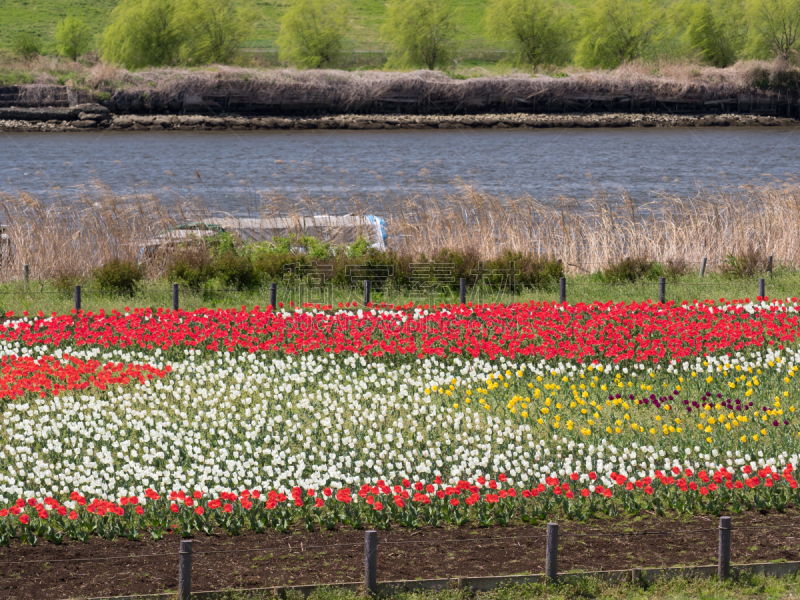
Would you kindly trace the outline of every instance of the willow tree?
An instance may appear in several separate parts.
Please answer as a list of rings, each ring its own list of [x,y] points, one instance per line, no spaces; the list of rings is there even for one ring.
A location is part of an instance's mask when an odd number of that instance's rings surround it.
[[[112,12],[110,16],[110,23],[103,32],[100,46],[102,58],[108,62],[122,65],[131,69],[168,65],[177,62],[182,41],[179,29],[175,20],[176,4],[173,0],[122,0]]]
[[[614,68],[623,63],[645,57],[651,54],[656,43],[661,40],[664,21],[664,12],[660,5],[651,0],[596,0],[584,9],[580,22],[581,39],[577,49],[577,61],[587,67]]]
[[[486,11],[487,31],[492,38],[512,43],[519,62],[536,66],[542,64],[564,64],[570,60],[570,26],[564,6],[557,0],[495,0]]]
[[[92,37],[88,25],[82,20],[73,16],[67,16],[56,25],[55,36],[59,53],[70,58],[74,61],[81,55],[90,50],[92,46]]]
[[[208,64],[212,63],[229,64],[235,61],[240,55],[244,42],[251,37],[259,16],[254,9],[236,0],[179,0],[176,8],[175,21],[182,42],[180,52],[181,62],[192,64]]]
[[[744,53],[748,32],[748,22],[744,14],[744,3],[740,0],[706,0],[698,2],[694,0],[684,0],[671,7],[670,14],[673,31],[679,35],[690,52],[699,55],[701,59],[717,67],[724,68],[736,62]]]
[[[446,67],[453,62],[458,46],[456,38],[460,16],[460,11],[453,8],[447,0],[394,0],[389,4],[386,20],[381,29],[381,36],[386,44],[390,57],[390,65],[402,67],[424,67],[431,70]]]
[[[343,53],[345,39],[350,29],[349,8],[344,4],[322,0],[295,0],[286,11],[281,21],[281,29],[277,40],[280,60],[305,68],[319,68],[338,64]]]
[[[777,56],[787,58],[793,53],[800,50],[800,0],[748,0],[747,7],[747,16],[752,28],[752,32],[750,48],[751,54],[758,58],[769,58]]]

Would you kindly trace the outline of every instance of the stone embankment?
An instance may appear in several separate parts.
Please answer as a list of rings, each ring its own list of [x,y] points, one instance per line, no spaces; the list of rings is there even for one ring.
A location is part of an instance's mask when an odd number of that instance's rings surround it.
[[[499,129],[631,127],[774,126],[797,125],[797,120],[783,117],[730,114],[693,116],[664,114],[601,113],[584,115],[566,114],[533,114],[523,113],[509,114],[457,115],[341,115],[318,117],[246,117],[222,114],[218,116],[180,115],[114,115],[106,107],[96,104],[86,104],[67,108],[0,108],[0,131],[91,131],[100,129],[133,131],[194,130],[280,130],[335,129],[356,130],[403,129],[408,130],[488,128]]]

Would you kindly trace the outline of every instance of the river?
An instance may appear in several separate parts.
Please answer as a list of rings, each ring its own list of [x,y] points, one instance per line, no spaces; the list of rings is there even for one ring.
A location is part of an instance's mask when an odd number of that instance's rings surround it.
[[[157,192],[168,202],[174,195],[199,196],[225,212],[243,214],[268,192],[319,197],[357,194],[371,197],[378,205],[389,192],[405,194],[437,188],[450,189],[460,180],[493,194],[510,195],[530,194],[543,201],[566,194],[579,202],[603,189],[615,194],[624,189],[640,204],[653,200],[661,193],[693,196],[698,186],[735,188],[750,183],[778,185],[793,181],[800,170],[800,131],[796,128],[761,128],[565,129],[525,130],[361,131],[176,132],[10,133],[0,134],[0,191],[25,191],[47,198],[57,194],[67,198],[98,181],[118,194]]]

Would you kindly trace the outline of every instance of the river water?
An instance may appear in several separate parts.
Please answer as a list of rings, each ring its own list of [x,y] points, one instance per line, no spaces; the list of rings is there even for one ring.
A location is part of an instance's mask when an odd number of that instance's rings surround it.
[[[543,201],[565,194],[580,202],[601,190],[617,194],[624,188],[638,204],[653,200],[661,193],[692,196],[699,186],[732,188],[751,183],[778,185],[800,175],[800,129],[796,128],[760,128],[473,130],[413,131],[117,132],[111,131],[53,134],[31,133],[0,133],[0,191],[27,191],[47,198],[55,194],[68,197],[98,181],[118,193],[157,192],[169,201],[175,194],[201,197],[226,212],[243,214],[266,193],[320,197],[353,194],[374,199],[377,208],[388,193],[408,194],[438,188],[452,188],[459,180],[494,194],[513,195],[530,194]]]

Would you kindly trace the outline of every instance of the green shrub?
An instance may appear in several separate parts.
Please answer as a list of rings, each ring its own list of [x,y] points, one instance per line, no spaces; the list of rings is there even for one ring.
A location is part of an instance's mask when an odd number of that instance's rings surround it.
[[[19,55],[25,58],[31,58],[40,54],[41,54],[42,46],[40,39],[36,36],[30,33],[24,32],[26,33],[19,33],[12,38],[12,48],[15,54]]]
[[[235,287],[238,290],[257,288],[260,282],[259,274],[249,256],[241,256],[231,252],[226,252],[216,258],[213,263],[213,267],[217,277],[226,285]]]
[[[721,272],[727,277],[732,278],[748,278],[760,273],[767,271],[769,259],[765,252],[761,248],[757,248],[750,242],[745,250],[728,254],[722,266]]]
[[[514,272],[514,282],[516,286],[540,289],[548,289],[555,285],[564,273],[562,263],[551,257],[520,253],[507,250],[499,258],[487,261],[484,267],[487,273],[497,272],[501,275],[489,276],[490,284],[499,285],[503,283],[500,278],[507,275],[501,274]]]
[[[184,285],[193,292],[198,292],[216,275],[208,249],[204,244],[198,246],[182,248],[171,256],[166,269],[167,276],[172,282]]]
[[[62,269],[57,271],[52,281],[52,285],[59,296],[68,297],[73,297],[75,286],[80,285],[82,281],[81,275],[78,271],[69,269]]]
[[[661,264],[643,257],[627,257],[617,262],[611,263],[602,273],[605,280],[610,283],[635,282],[641,279],[645,279],[652,280],[664,276],[664,270]]]
[[[143,269],[140,265],[133,261],[128,261],[117,259],[113,259],[95,270],[93,275],[99,287],[100,293],[111,295],[131,296],[135,294],[145,274]]]
[[[683,257],[673,259],[673,258],[667,260],[664,266],[664,276],[668,279],[673,281],[689,273],[690,268],[689,264]]]
[[[264,282],[279,282],[283,281],[286,273],[285,266],[292,264],[307,264],[307,260],[303,257],[299,257],[288,252],[278,253],[266,252],[262,252],[253,256],[251,260],[252,264],[257,276]]]
[[[241,244],[238,239],[231,232],[223,231],[215,235],[206,239],[206,244],[212,256],[217,257],[227,254],[239,254]]]
[[[355,241],[346,249],[346,256],[350,258],[356,258],[365,256],[367,252],[371,247],[371,243],[367,239],[360,235],[359,235]]]

